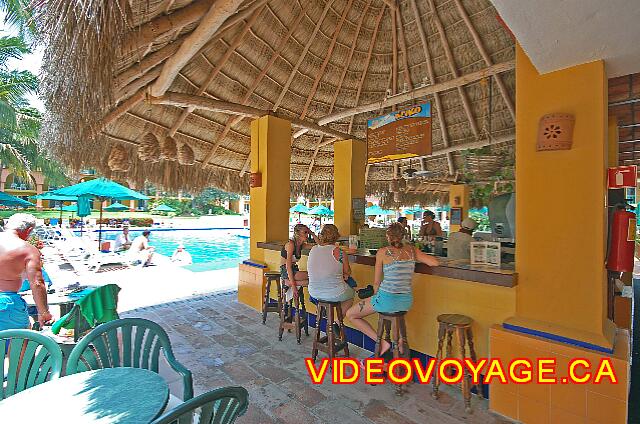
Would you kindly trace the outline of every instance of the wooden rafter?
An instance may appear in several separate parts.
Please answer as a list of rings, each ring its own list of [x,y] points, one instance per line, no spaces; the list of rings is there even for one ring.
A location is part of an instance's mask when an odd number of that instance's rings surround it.
[[[155,67],[160,64],[169,57],[176,53],[182,40],[176,40],[153,53],[145,57],[139,62],[136,63],[116,76],[114,84],[115,90],[118,91],[125,87],[128,84],[141,77]]]
[[[161,7],[165,14],[169,11],[175,2],[175,0],[165,0],[163,5]]]
[[[168,15],[161,15],[143,24],[139,27],[131,31],[125,38],[122,45],[122,51],[127,52],[138,50],[141,47],[146,47],[157,39],[171,31],[179,30],[199,20],[212,6],[215,0],[197,0],[182,8]]]
[[[409,0],[413,11],[416,24],[421,41],[425,58],[429,80],[431,84],[436,84],[435,74],[433,68],[431,56],[429,52],[427,38],[421,19],[419,11],[417,7],[416,0]],[[439,93],[433,93],[433,94],[436,111],[438,117],[438,121],[440,125],[441,134],[444,146],[448,148],[449,144],[448,133],[440,97]],[[452,176],[455,172],[455,164],[451,154],[446,154],[449,173]]]
[[[466,25],[473,39],[476,46],[487,66],[491,66],[493,63],[482,42],[465,9],[460,0],[454,0],[459,13]],[[512,100],[509,95],[509,93],[502,79],[501,75],[493,75],[496,82],[507,107],[513,119],[515,120],[515,108]]]
[[[358,38],[366,15],[371,4],[372,0],[368,0],[368,1],[359,19],[353,40],[351,42],[351,47],[348,58],[343,69],[338,85],[336,89],[329,109],[330,114],[333,110],[344,81],[347,72],[352,60]],[[307,185],[314,167],[316,158],[324,138],[322,135],[318,140],[315,147],[314,153],[305,177],[304,184]],[[295,139],[297,134],[303,135],[308,130],[304,129],[293,134]]]
[[[359,114],[380,109],[422,97],[458,88],[473,82],[478,81],[487,77],[515,69],[515,60],[498,63],[491,66],[444,82],[417,88],[406,93],[399,94],[382,100],[377,102],[366,104],[327,115],[318,120],[318,125],[323,125]]]
[[[172,83],[179,72],[183,67],[211,38],[223,24],[225,20],[235,13],[244,0],[217,0],[214,5],[210,7],[207,13],[202,18],[198,26],[184,41],[179,48],[177,53],[166,60],[160,75],[150,87],[150,93],[155,96],[159,96],[165,93]]]
[[[458,77],[458,72],[452,52],[443,26],[439,17],[433,0],[427,0],[427,1],[432,12],[433,20],[440,36],[442,46],[445,52],[451,73],[454,79]],[[458,91],[472,131],[476,139],[479,135],[479,131],[473,115],[470,103],[466,92],[462,86],[458,86]]]
[[[262,80],[267,74],[277,59],[286,45],[289,39],[301,22],[311,2],[306,2],[294,21],[290,26],[286,34],[282,39],[266,65],[262,69],[260,73],[255,79],[252,84],[248,89],[240,103],[245,104],[249,99]],[[203,162],[207,164],[213,156],[220,145],[232,127],[241,121],[244,118],[239,116],[237,117],[230,117],[228,118],[224,129],[218,137],[214,146],[208,153]],[[250,157],[249,156],[245,165],[241,171],[240,176],[242,177],[247,168]]]
[[[296,64],[292,70],[284,86],[283,87],[279,96],[272,108],[274,112],[278,109],[285,95],[288,90],[293,79],[299,67],[303,61],[311,45],[316,39],[317,34],[327,14],[335,0],[329,0],[326,4],[322,14],[318,20],[315,26],[314,30],[312,34],[305,45],[303,51],[300,55]]]
[[[264,6],[255,11],[250,18],[241,32],[237,34],[234,40],[225,53],[200,87],[197,92],[199,96],[203,95],[226,63],[235,51],[259,16],[262,12]],[[196,108],[188,107],[181,112],[181,114],[169,131],[169,135],[173,136],[187,118]]]
[[[275,113],[260,109],[235,103],[217,100],[206,97],[174,92],[168,92],[160,97],[150,97],[148,101],[152,104],[159,104],[170,105],[180,107],[186,107],[193,106],[197,109],[201,109],[234,115],[256,118],[267,115],[277,116],[290,121],[292,126],[304,128],[308,128],[310,131],[331,136],[340,139],[354,139],[351,135],[323,126],[321,126],[313,122],[305,121],[295,118],[282,117]]]
[[[136,79],[121,89],[116,93],[116,103],[120,103],[121,101],[125,100],[131,96],[139,90],[145,90],[148,85],[157,78],[160,74],[162,69],[162,65],[160,64],[143,75],[140,78]]]
[[[397,94],[398,78],[398,57],[397,22],[396,16],[398,12],[396,8],[392,8],[390,12],[391,25],[392,29],[392,85],[391,89],[393,95]]]
[[[404,73],[404,82],[408,85],[408,89],[411,90],[413,87],[413,83],[411,77],[410,70],[408,62],[408,53],[405,36],[404,27],[402,20],[402,13],[398,12],[396,15],[397,26],[400,32],[398,38],[402,52]]]
[[[134,107],[145,99],[145,94],[144,90],[140,90],[132,96],[126,101],[121,104],[115,108],[106,115],[97,123],[93,132],[94,134],[99,132],[103,130],[104,128]]]

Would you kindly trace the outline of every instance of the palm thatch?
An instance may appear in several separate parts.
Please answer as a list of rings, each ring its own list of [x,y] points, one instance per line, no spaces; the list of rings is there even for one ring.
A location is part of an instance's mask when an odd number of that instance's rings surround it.
[[[319,132],[317,123],[330,114],[379,101],[416,89],[440,85],[514,60],[514,43],[496,17],[496,11],[488,0],[313,0],[294,2],[283,0],[220,0],[230,11],[214,34],[198,39],[203,46],[182,65],[174,66],[192,41],[201,35],[199,24],[220,12],[211,0],[91,0],[79,3],[73,0],[36,1],[35,14],[48,44],[44,61],[44,91],[50,115],[43,138],[53,152],[73,168],[92,167],[103,169],[113,145],[126,146],[132,166],[125,177],[140,184],[146,181],[168,189],[195,190],[211,186],[234,192],[247,192],[250,145],[250,116],[234,104],[249,106],[297,121],[292,140],[291,195],[330,196],[333,191],[333,142],[338,137]],[[367,119],[420,102],[431,101],[433,114],[432,137],[434,154],[420,160],[371,165],[367,172],[367,192],[393,199],[387,183],[409,166],[444,174],[439,185],[425,180],[400,194],[403,202],[418,198],[442,201],[441,189],[452,177],[490,162],[469,159],[460,150],[485,146],[486,155],[500,158],[514,143],[514,71],[507,70],[392,106],[348,116],[326,124],[325,129],[365,140]],[[173,139],[179,149],[192,149],[191,167],[169,159],[150,164],[139,160],[136,151],[145,133],[155,134],[159,140]],[[151,100],[169,74],[169,93],[182,93],[228,103],[233,112],[164,104]],[[500,173],[500,160],[494,160],[485,175]]]

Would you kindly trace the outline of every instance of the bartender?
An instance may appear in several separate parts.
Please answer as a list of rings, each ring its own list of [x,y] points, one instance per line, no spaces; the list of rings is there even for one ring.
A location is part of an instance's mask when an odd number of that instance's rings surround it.
[[[470,244],[473,240],[472,233],[477,226],[477,222],[471,218],[467,218],[462,221],[460,231],[450,234],[447,243],[447,257],[450,259],[470,259]]]
[[[427,237],[431,238],[436,237],[443,237],[443,231],[439,223],[435,219],[435,213],[429,210],[424,210],[423,215],[422,221],[418,237]]]

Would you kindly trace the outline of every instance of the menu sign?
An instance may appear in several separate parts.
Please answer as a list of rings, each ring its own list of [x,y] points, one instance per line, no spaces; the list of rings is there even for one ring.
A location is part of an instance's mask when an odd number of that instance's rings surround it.
[[[368,120],[367,134],[368,156],[368,164],[427,155],[432,154],[431,133],[431,103],[424,103],[405,110],[395,112],[376,118]]]

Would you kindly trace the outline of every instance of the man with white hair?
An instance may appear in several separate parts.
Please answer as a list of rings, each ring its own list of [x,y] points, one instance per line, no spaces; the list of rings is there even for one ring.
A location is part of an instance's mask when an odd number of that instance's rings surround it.
[[[473,240],[472,234],[477,226],[477,222],[471,218],[467,218],[462,221],[460,231],[450,234],[447,243],[447,257],[450,259],[470,259],[470,244]]]
[[[46,287],[43,277],[40,251],[26,241],[29,237],[36,224],[35,216],[28,214],[19,213],[11,216],[5,226],[5,231],[0,233],[0,330],[28,328],[30,324],[27,304],[17,292],[20,288],[24,279],[29,281],[38,312],[38,321],[41,326],[50,321],[52,316],[48,308]]]

